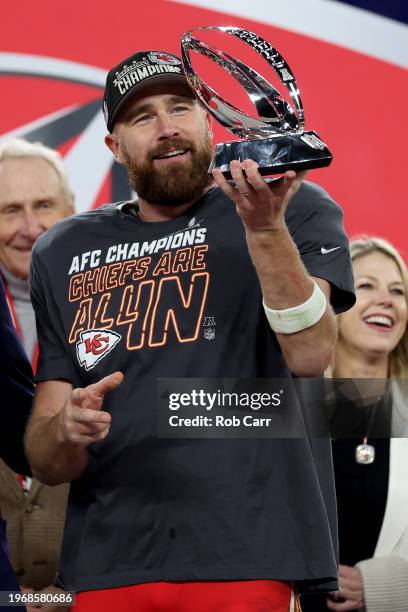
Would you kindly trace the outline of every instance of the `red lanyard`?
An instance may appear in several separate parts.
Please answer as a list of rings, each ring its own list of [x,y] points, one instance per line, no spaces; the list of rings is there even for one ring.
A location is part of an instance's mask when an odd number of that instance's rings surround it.
[[[16,313],[13,299],[11,295],[6,281],[2,275],[2,279],[4,284],[6,296],[12,319],[17,333],[21,341],[23,341],[22,333]],[[36,340],[32,357],[31,363],[34,374],[36,373],[37,364],[38,360],[39,352],[38,341]]]

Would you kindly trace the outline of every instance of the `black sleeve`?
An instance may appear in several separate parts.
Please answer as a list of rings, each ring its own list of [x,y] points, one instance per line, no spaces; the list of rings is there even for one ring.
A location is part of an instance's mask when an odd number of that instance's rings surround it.
[[[36,242],[33,251],[30,269],[30,292],[31,300],[35,313],[39,351],[39,355],[35,380],[38,382],[61,379],[71,382],[73,378],[72,367],[68,356],[63,334],[63,325],[54,298],[46,267],[41,260]]]
[[[286,222],[299,251],[303,262],[310,275],[327,280],[331,285],[331,303],[334,311],[338,314],[352,307],[355,303],[354,282],[350,258],[349,241],[344,229],[342,208],[332,200],[322,188],[309,182],[304,182],[301,187],[288,206],[286,214]]]
[[[15,331],[6,297],[3,283],[0,278],[0,390],[1,394],[0,449],[0,456],[15,472],[27,474],[31,472],[24,453],[23,438],[26,424],[31,408],[34,391],[33,376],[30,363]]]

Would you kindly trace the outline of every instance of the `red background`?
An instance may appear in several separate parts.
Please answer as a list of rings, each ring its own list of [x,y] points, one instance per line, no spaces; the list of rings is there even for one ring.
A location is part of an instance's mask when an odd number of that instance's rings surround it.
[[[78,62],[107,70],[123,58],[139,49],[155,49],[178,52],[180,36],[184,31],[203,25],[238,25],[254,31],[275,45],[291,66],[299,83],[306,114],[306,127],[317,131],[333,152],[334,160],[331,167],[310,173],[309,178],[323,185],[345,209],[347,231],[352,235],[358,233],[376,234],[388,238],[406,255],[405,168],[405,150],[408,137],[407,123],[404,115],[408,90],[407,70],[367,56],[318,40],[247,19],[161,0],[139,3],[122,0],[115,2],[43,0],[39,3],[9,3],[2,8],[2,34],[1,51],[41,55]],[[0,134],[74,103],[82,103],[101,97],[101,89],[45,78],[1,76],[2,108],[0,115]],[[232,135],[216,126],[216,141],[231,139]],[[206,76],[206,80],[217,89],[217,79]],[[264,68],[262,72],[267,79],[272,75]],[[247,62],[253,67],[256,62],[251,59]]]

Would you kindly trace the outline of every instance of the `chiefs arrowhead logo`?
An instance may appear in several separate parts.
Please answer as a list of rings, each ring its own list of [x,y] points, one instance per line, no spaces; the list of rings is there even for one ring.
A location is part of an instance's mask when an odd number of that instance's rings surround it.
[[[87,371],[91,369],[114,348],[121,338],[121,335],[115,332],[102,329],[92,329],[80,333],[80,339],[76,345],[77,357],[81,366],[84,366]]]
[[[151,52],[148,54],[148,58],[152,63],[165,64],[177,65],[181,64],[181,61],[176,57],[172,55],[169,55],[163,52]]]

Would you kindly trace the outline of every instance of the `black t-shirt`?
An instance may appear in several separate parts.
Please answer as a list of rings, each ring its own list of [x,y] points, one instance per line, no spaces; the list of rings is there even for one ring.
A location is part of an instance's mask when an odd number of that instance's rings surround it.
[[[215,187],[193,205],[185,216],[166,222],[143,222],[111,205],[61,221],[35,243],[31,271],[32,300],[36,312],[40,350],[37,380],[67,379],[76,387],[89,384],[116,370],[124,371],[125,381],[105,399],[104,409],[112,413],[111,431],[106,439],[89,447],[90,462],[82,476],[72,483],[58,579],[66,587],[79,591],[157,581],[271,579],[306,581],[305,585],[335,587],[337,557],[337,540],[330,440],[234,439],[161,439],[156,436],[156,379],[178,377],[290,378],[280,348],[263,312],[260,285],[248,253],[244,229],[231,201]],[[309,273],[327,280],[332,284],[332,304],[338,313],[355,303],[347,240],[342,225],[342,211],[321,188],[306,182],[288,205],[286,221]],[[216,334],[208,337],[202,324],[209,318],[215,327]]]

